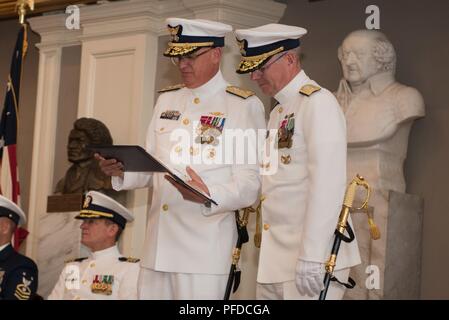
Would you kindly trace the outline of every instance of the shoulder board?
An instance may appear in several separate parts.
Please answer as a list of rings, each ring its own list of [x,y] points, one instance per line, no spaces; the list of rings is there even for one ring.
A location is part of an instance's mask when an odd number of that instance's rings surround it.
[[[303,94],[304,95],[309,96],[315,92],[320,90],[321,88],[318,86],[311,84],[306,84],[300,88],[299,93]]]
[[[159,93],[167,92],[172,91],[178,90],[186,86],[184,85],[186,84],[178,84],[174,85],[168,86],[162,89],[158,90]]]
[[[226,92],[230,93],[245,99],[254,95],[255,94],[254,92],[250,90],[246,90],[235,86],[229,86],[226,88]]]
[[[120,260],[118,261],[125,262],[136,263],[140,261],[141,260],[137,258],[127,257],[121,257],[117,259]]]
[[[65,263],[80,262],[81,262],[89,257],[81,257],[83,258],[70,259],[65,261]]]

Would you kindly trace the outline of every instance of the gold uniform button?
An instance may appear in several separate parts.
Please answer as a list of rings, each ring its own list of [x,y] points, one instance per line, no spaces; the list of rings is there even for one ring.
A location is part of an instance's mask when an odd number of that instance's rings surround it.
[[[199,150],[198,148],[190,147],[189,151],[190,153],[190,155],[198,155],[199,151]]]
[[[216,153],[215,149],[211,149],[210,151],[209,149],[209,153],[208,156],[210,159],[214,159],[216,154]]]
[[[82,280],[82,284],[86,284],[87,282],[87,280]]]
[[[183,119],[183,124],[186,125],[188,125],[190,122],[190,120],[186,118]]]
[[[269,161],[268,163],[264,164],[265,163],[261,163],[260,166],[262,169],[269,169],[271,165]]]
[[[175,148],[175,152],[177,153],[181,153],[182,151],[182,147],[178,146]]]
[[[291,161],[291,156],[289,155],[281,155],[281,162],[286,165],[290,163]]]
[[[167,211],[168,209],[168,205],[166,204],[165,203],[162,207],[163,211]]]
[[[194,97],[194,102],[195,104],[199,104],[200,103],[200,99],[196,97],[195,99]]]
[[[91,263],[90,266],[91,268],[95,267],[95,263]]]
[[[260,200],[261,202],[265,200],[266,198],[266,196],[265,195],[261,195]]]
[[[281,113],[283,112],[283,108],[281,107],[279,107],[278,112]]]
[[[267,231],[269,229],[270,225],[266,223],[264,225],[264,230]]]
[[[161,133],[163,130],[164,132],[164,127],[160,128]]]

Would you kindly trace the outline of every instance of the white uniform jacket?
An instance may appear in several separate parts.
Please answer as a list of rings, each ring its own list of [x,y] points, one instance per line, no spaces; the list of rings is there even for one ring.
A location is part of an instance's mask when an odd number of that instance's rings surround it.
[[[76,259],[67,263],[62,271],[58,281],[47,299],[52,300],[137,300],[137,282],[140,270],[140,266],[137,259],[131,259],[123,257],[116,246],[106,249],[92,253],[91,257]]]
[[[346,187],[346,135],[345,118],[335,97],[327,90],[323,88],[308,95],[300,93],[300,89],[306,84],[318,86],[302,71],[276,95],[275,99],[280,103],[271,111],[268,129],[284,130],[281,136],[270,134],[267,139],[279,139],[278,157],[278,168],[275,174],[262,176],[262,193],[265,197],[262,207],[263,226],[261,247],[257,282],[262,283],[274,283],[294,280],[297,259],[325,263],[330,255],[334,234]],[[343,242],[338,256],[336,270],[355,265],[360,263],[358,247],[355,239],[350,245]]]
[[[263,105],[256,96],[244,97],[227,92],[228,85],[219,71],[213,78],[201,87],[193,89],[183,88],[164,93],[159,96],[147,134],[146,150],[170,166],[184,171],[187,163],[199,174],[208,187],[212,198],[219,204],[208,209],[203,205],[184,200],[179,192],[159,173],[139,173],[125,172],[124,179],[113,177],[112,183],[115,190],[140,188],[153,185],[153,197],[148,219],[147,232],[143,251],[142,266],[156,271],[205,274],[228,274],[231,261],[231,252],[237,237],[234,210],[252,205],[256,201],[260,188],[260,180],[257,163],[256,138],[249,139],[248,145],[254,154],[254,161],[241,161],[239,165],[229,161],[222,161],[223,155],[231,156],[228,149],[222,149],[225,134],[233,133],[242,138],[243,131],[237,132],[230,129],[250,129],[255,134],[254,129],[266,129]],[[248,150],[244,145],[229,149],[238,155]],[[175,158],[185,156],[189,161],[176,164]]]

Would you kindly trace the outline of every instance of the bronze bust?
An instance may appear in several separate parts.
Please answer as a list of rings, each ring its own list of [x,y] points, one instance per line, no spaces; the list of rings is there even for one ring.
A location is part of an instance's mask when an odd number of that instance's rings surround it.
[[[102,122],[93,118],[80,118],[74,122],[74,126],[69,135],[67,148],[68,160],[72,163],[71,167],[67,170],[65,177],[58,182],[55,189],[55,193],[69,194],[78,193],[84,193],[90,190],[96,190],[111,195],[115,193],[112,189],[110,177],[106,176],[99,168],[98,163],[93,157],[93,153],[85,147],[88,145],[112,145],[113,140],[109,130]]]

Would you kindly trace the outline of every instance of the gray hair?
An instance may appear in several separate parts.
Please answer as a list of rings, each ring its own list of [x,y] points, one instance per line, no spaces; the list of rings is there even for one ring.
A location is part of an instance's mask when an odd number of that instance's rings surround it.
[[[289,52],[295,55],[297,60],[297,64],[299,65],[300,64],[302,51],[301,50],[301,46],[299,46],[297,47],[289,50],[286,52]]]

